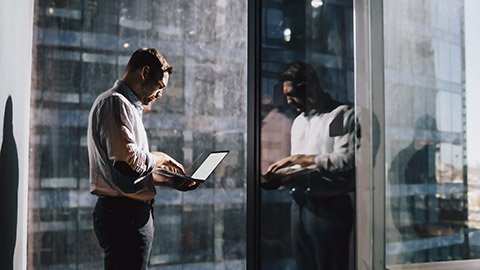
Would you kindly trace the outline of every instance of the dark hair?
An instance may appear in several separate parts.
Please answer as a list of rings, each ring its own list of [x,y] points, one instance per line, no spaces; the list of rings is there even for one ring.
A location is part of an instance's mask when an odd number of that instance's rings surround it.
[[[126,70],[130,72],[135,71],[144,66],[147,65],[151,68],[151,72],[154,74],[161,71],[163,72],[167,72],[172,75],[173,71],[173,67],[169,65],[166,60],[160,52],[154,48],[140,48],[133,53],[127,65]]]
[[[299,89],[303,88],[304,94],[310,97],[318,96],[323,94],[323,90],[316,72],[312,65],[301,61],[296,61],[289,64],[286,69],[281,75],[279,79],[280,82],[292,81],[293,85]]]
[[[301,61],[296,61],[289,64],[286,69],[282,74],[279,79],[281,81],[291,81],[295,84],[301,83],[310,84],[319,82],[316,72],[312,65],[306,63]]]

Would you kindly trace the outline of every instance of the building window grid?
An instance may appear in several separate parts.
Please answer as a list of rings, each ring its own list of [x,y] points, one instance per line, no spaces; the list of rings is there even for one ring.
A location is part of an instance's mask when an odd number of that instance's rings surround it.
[[[130,53],[137,47],[146,45],[157,46],[176,67],[176,77],[168,94],[169,103],[158,105],[167,107],[166,114],[181,121],[163,128],[155,116],[165,114],[165,108],[156,107],[146,120],[153,150],[163,150],[170,153],[178,159],[186,158],[188,166],[205,151],[220,148],[231,149],[230,161],[226,161],[207,185],[196,194],[202,196],[217,192],[219,195],[204,201],[190,197],[189,201],[181,194],[159,188],[159,195],[165,197],[157,201],[156,212],[160,218],[166,210],[173,223],[169,225],[158,219],[157,238],[160,232],[178,236],[171,239],[173,246],[160,248],[161,242],[157,240],[152,253],[151,265],[198,263],[205,265],[225,264],[241,268],[245,263],[245,234],[235,229],[244,222],[245,210],[245,176],[243,172],[245,164],[245,106],[242,97],[246,95],[246,75],[244,71],[246,50],[244,43],[246,27],[243,16],[229,16],[236,20],[219,22],[218,29],[224,33],[231,23],[237,28],[232,32],[240,34],[235,38],[227,40],[213,29],[198,29],[210,35],[221,37],[206,45],[203,51],[183,55],[184,51],[174,49],[175,44],[185,48],[188,41],[193,45],[202,33],[189,32],[175,42],[163,41],[160,35],[149,37],[145,34],[153,29],[130,31],[125,25],[119,25],[120,17],[129,12],[124,5],[125,1],[105,2],[90,1],[48,2],[38,1],[35,13],[38,17],[37,34],[34,38],[38,65],[34,68],[35,79],[32,91],[32,149],[35,154],[32,168],[33,176],[30,181],[30,223],[28,268],[40,268],[59,267],[63,269],[102,268],[101,250],[92,231],[91,212],[95,199],[88,191],[88,164],[86,152],[86,121],[91,103],[100,92],[108,89],[123,72]],[[208,63],[207,68],[214,74],[222,69],[235,75],[235,79],[223,81],[223,87],[228,91],[215,97],[227,100],[222,108],[216,106],[217,112],[197,115],[207,129],[206,133],[198,124],[190,127],[194,134],[193,138],[183,125],[192,115],[186,115],[181,111],[175,117],[176,108],[185,102],[184,81],[188,73],[194,75],[192,87],[206,86],[206,91],[216,90],[214,81],[202,85],[202,73],[196,74],[188,63],[200,66],[202,62]],[[239,2],[230,6],[217,6],[213,3],[205,3],[205,7],[214,8],[216,13],[210,15],[219,20],[228,13],[245,11],[246,3]],[[198,7],[182,1],[179,8],[172,10],[164,10],[184,18],[181,12],[192,12]],[[204,224],[200,219],[201,213],[207,214],[204,218],[211,218],[212,223]],[[206,230],[188,229],[196,223]],[[129,27],[138,28],[141,23],[137,21]],[[227,220],[240,220],[236,225]],[[206,22],[199,20],[197,27]],[[120,40],[135,41],[129,44]],[[160,140],[152,135],[162,136]],[[220,54],[212,54],[216,49]],[[205,237],[200,240],[196,235]],[[181,27],[186,27],[181,20]]]

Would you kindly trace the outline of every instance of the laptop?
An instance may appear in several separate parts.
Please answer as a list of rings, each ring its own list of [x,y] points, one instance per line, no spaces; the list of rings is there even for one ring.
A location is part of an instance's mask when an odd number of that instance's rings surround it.
[[[161,175],[167,177],[177,177],[196,182],[201,183],[205,182],[207,179],[226,156],[229,152],[229,150],[225,150],[223,151],[217,151],[211,152],[203,162],[191,176],[180,174],[170,170],[166,169],[157,168],[153,170],[153,173]]]

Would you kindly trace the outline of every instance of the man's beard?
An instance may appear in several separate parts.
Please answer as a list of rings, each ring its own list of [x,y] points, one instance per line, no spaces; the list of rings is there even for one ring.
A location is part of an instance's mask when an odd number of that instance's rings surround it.
[[[149,103],[154,101],[155,99],[156,98],[151,99],[151,97],[146,97],[142,100],[141,101],[143,105],[148,105]]]

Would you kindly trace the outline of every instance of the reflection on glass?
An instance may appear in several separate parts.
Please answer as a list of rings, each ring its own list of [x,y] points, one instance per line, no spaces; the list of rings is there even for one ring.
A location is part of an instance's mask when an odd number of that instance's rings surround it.
[[[161,102],[155,103],[143,114],[151,151],[164,151],[194,170],[210,151],[230,149],[229,155],[195,194],[185,194],[162,188],[158,189],[155,205],[155,238],[150,258],[150,268],[173,267],[189,264],[196,268],[215,268],[218,264],[233,269],[244,269],[246,248],[245,222],[246,68],[246,1],[151,1],[116,0],[112,1],[80,0],[62,1],[58,0],[48,1],[38,0],[36,4],[36,30],[34,38],[34,75],[32,87],[31,151],[28,252],[28,269],[103,269],[102,251],[93,232],[91,213],[96,198],[89,193],[86,135],[88,111],[96,97],[122,75],[132,51],[140,47],[158,47],[175,69]]]
[[[470,259],[480,257],[478,225],[469,221],[468,199],[475,191],[467,176],[465,89],[462,85],[464,83],[463,6],[462,1],[390,1],[385,1],[384,11],[385,61],[386,160],[388,172],[386,182],[386,261],[387,265]]]
[[[262,57],[261,166],[262,179],[261,234],[261,269],[347,269],[354,262],[352,237],[354,176],[355,126],[353,109],[349,105],[353,100],[353,44],[352,1],[275,1],[262,1]]]

